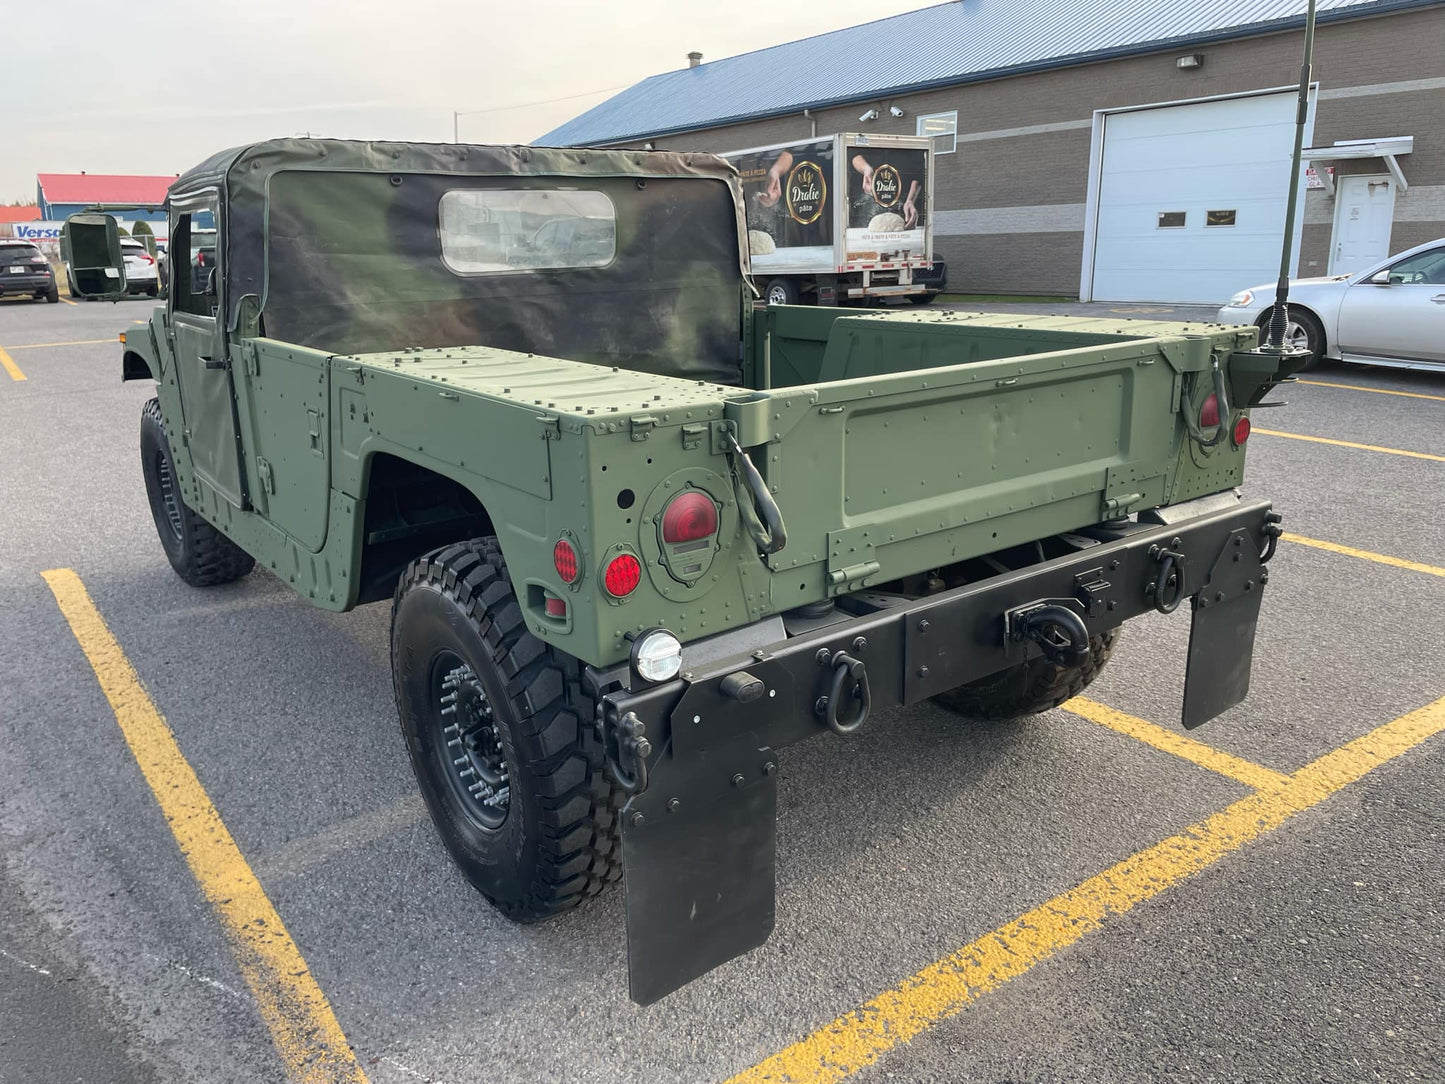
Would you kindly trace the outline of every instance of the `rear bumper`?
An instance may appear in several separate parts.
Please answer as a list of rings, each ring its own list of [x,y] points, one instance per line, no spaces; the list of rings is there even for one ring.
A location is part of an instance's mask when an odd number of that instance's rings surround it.
[[[830,729],[846,733],[883,708],[908,705],[1022,662],[1042,649],[1029,637],[1030,617],[1049,607],[1092,636],[1150,611],[1190,603],[1192,623],[1184,702],[1184,725],[1196,726],[1240,701],[1247,692],[1255,626],[1278,522],[1267,503],[1221,494],[1156,514],[1163,522],[1123,525],[1108,540],[1070,555],[928,597],[909,600],[742,655],[714,661],[661,686],[605,694],[598,710],[611,770],[634,787],[622,814],[631,986],[634,999],[648,1003],[766,940],[772,929],[776,749]]]
[[[56,282],[51,274],[0,275],[0,296],[11,295],[32,295],[47,293]]]

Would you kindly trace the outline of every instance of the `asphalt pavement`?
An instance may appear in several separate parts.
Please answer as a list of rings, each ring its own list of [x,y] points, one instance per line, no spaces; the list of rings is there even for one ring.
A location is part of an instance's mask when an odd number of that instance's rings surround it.
[[[884,714],[848,741],[824,736],[781,755],[777,932],[767,944],[646,1009],[627,1000],[621,892],[537,926],[511,926],[453,870],[417,799],[391,700],[386,604],[337,615],[312,608],[262,569],[227,587],[196,591],[173,576],[154,533],[138,467],[137,422],[150,385],[120,382],[117,337],[153,304],[0,305],[0,568],[0,1082],[282,1081],[288,1073],[267,1006],[252,989],[42,572],[73,568],[285,926],[371,1082],[785,1080],[1019,1082],[1445,1080],[1444,734],[1432,737],[1419,711],[1445,695],[1445,375],[1325,366],[1288,390],[1286,407],[1257,412],[1252,439],[1245,493],[1274,499],[1289,533],[1271,567],[1249,699],[1176,746],[1188,615],[1133,621],[1085,706],[1009,723],[970,723],[929,705]],[[1175,318],[1144,305],[1120,316]]]

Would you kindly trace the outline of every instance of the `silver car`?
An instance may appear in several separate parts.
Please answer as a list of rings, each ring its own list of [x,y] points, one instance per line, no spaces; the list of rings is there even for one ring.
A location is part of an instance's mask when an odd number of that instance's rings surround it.
[[[1445,242],[1444,238],[1422,244],[1354,274],[1291,280],[1289,295],[1287,342],[1311,350],[1310,368],[1322,358],[1359,363],[1445,371]],[[1276,292],[1274,283],[1239,291],[1218,313],[1224,323],[1266,325]]]

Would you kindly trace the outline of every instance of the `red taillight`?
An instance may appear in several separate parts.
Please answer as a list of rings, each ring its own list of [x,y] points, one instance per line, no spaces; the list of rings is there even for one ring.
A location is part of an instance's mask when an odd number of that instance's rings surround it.
[[[203,252],[198,252],[196,259],[197,266],[201,267],[205,266],[205,258]]]
[[[637,557],[629,553],[620,553],[609,562],[604,573],[604,585],[609,594],[618,598],[625,597],[637,588],[641,577],[641,567]]]
[[[140,257],[143,259],[149,264],[155,264],[155,259],[151,256],[147,254],[144,254]]]
[[[666,506],[662,521],[662,536],[665,543],[673,544],[696,541],[714,535],[718,528],[718,515],[716,506],[710,497],[697,490],[689,490],[678,495]]]
[[[1200,411],[1200,425],[1205,428],[1218,426],[1220,422],[1218,396],[1212,392],[1205,401]]]
[[[559,539],[554,546],[553,556],[555,569],[565,584],[571,584],[577,581],[578,573],[578,560],[575,548],[565,539]]]
[[[544,611],[546,616],[556,618],[566,618],[568,611],[568,605],[565,599],[547,594],[544,601]]]
[[[1251,428],[1250,418],[1242,415],[1235,424],[1232,436],[1233,442],[1235,446],[1242,446],[1247,440],[1250,434]]]

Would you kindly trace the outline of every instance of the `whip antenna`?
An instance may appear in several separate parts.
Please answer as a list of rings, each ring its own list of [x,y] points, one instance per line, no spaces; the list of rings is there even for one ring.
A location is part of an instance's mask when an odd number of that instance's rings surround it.
[[[1265,348],[1277,352],[1284,352],[1284,339],[1287,323],[1287,306],[1290,270],[1304,133],[1307,116],[1316,12],[1316,0],[1309,0],[1306,14],[1304,52],[1300,75],[1292,163],[1284,233],[1276,295],[1269,322]]]

